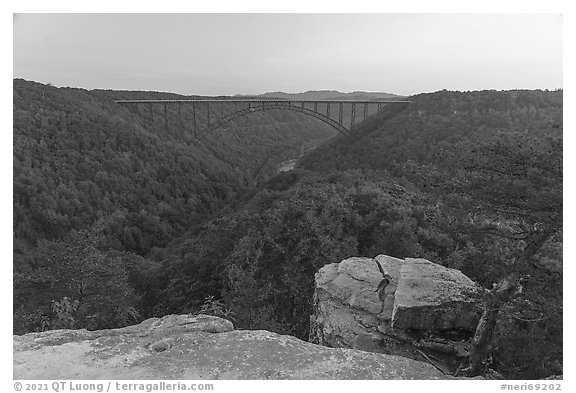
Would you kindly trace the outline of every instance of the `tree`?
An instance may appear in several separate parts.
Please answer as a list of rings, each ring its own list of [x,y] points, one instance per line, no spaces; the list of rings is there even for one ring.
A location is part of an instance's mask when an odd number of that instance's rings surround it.
[[[98,245],[104,223],[100,222],[89,228],[72,233],[63,240],[57,241],[41,241],[37,249],[37,257],[39,261],[39,267],[27,277],[20,276],[15,282],[15,302],[32,313],[36,310],[43,310],[44,316],[41,327],[36,325],[36,329],[73,328],[101,329],[125,326],[138,320],[140,316],[137,309],[138,296],[129,282],[129,271],[124,262],[124,253],[99,250]]]
[[[511,254],[502,266],[504,273],[491,289],[485,291],[484,310],[472,341],[472,351],[469,367],[464,371],[471,376],[478,375],[483,371],[500,312],[522,289],[523,280],[543,269],[534,259],[548,241],[562,231],[562,136],[530,137],[524,134],[499,135],[499,137],[481,144],[463,143],[456,149],[450,151],[452,166],[429,172],[425,175],[429,187],[441,191],[444,201],[453,208],[464,212],[467,219],[476,232],[480,232],[490,237],[504,239],[510,244]],[[454,155],[459,157],[454,165]]]

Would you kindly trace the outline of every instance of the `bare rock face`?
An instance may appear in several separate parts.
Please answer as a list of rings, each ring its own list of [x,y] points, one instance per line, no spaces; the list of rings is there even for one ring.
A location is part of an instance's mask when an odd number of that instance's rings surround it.
[[[195,379],[444,379],[449,378],[429,364],[407,358],[347,349],[330,348],[309,343],[290,336],[285,336],[265,331],[233,330],[232,322],[212,316],[170,315],[160,319],[152,318],[137,325],[119,329],[94,331],[78,330],[58,330],[14,336],[13,379]]]
[[[423,259],[399,259],[379,254],[376,258],[350,258],[341,262],[323,266],[316,275],[316,285],[314,299],[314,309],[311,321],[310,341],[331,347],[351,348],[374,352],[398,355],[428,361],[427,354],[439,360],[436,365],[441,369],[448,368],[468,355],[469,340],[475,329],[481,314],[478,298],[479,287],[458,270],[450,269]],[[380,263],[388,279],[384,282],[376,261]]]
[[[450,269],[423,259],[415,259],[407,258],[402,265],[394,298],[394,308],[392,318],[392,326],[399,329],[444,330],[462,329],[474,331],[479,319],[477,304],[473,296],[477,291],[475,284],[466,276],[458,270]]]

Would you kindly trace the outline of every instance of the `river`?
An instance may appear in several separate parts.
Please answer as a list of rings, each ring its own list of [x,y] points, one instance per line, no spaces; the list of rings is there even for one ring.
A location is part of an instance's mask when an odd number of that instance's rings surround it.
[[[317,140],[311,141],[304,145],[303,146],[299,155],[289,160],[283,162],[278,166],[277,173],[280,173],[290,171],[294,169],[298,160],[303,156],[307,154],[319,146],[327,141],[327,139],[323,139],[321,140]]]

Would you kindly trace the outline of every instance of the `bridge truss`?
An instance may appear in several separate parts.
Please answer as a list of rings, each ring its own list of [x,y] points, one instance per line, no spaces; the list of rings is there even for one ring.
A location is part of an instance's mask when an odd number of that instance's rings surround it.
[[[176,114],[179,122],[183,124],[182,109],[184,105],[191,106],[192,118],[185,121],[191,121],[195,138],[199,139],[217,129],[225,126],[234,120],[251,114],[255,112],[270,110],[287,110],[299,112],[318,119],[329,125],[344,136],[350,136],[359,125],[366,122],[370,118],[374,124],[378,128],[382,120],[382,115],[384,107],[405,107],[410,101],[399,100],[391,101],[355,101],[300,100],[219,99],[185,99],[181,100],[117,100],[116,103],[132,109],[140,115],[148,113],[152,121],[154,117],[154,107],[160,105],[167,128],[169,112],[174,113],[173,107],[177,107]],[[140,107],[149,108],[142,111]],[[360,108],[362,116],[357,113]]]

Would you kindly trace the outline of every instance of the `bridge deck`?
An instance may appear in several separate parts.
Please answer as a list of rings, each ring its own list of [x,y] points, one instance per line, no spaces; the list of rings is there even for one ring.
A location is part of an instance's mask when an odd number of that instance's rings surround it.
[[[240,103],[250,102],[257,103],[310,103],[337,104],[341,103],[346,104],[375,104],[382,103],[380,104],[389,103],[409,103],[412,101],[402,100],[375,100],[369,101],[347,100],[291,100],[277,99],[273,100],[269,99],[177,99],[173,100],[115,100],[114,102],[121,104],[124,103],[196,103],[220,103],[224,102],[231,103],[235,102]]]

